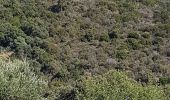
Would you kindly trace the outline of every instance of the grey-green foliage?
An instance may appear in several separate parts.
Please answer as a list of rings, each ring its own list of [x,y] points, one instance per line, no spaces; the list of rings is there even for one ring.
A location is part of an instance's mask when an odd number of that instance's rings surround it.
[[[31,70],[28,63],[25,61],[16,60],[12,61],[5,61],[1,59],[0,62],[0,100],[42,100],[42,96],[45,89],[47,85],[47,83],[43,80],[34,74]]]
[[[124,73],[115,71],[111,71],[101,76],[98,76],[94,78],[90,78],[86,80],[83,81],[84,85],[84,91],[79,92],[78,99],[83,98],[83,100],[166,100],[166,98],[164,92],[158,87],[153,85],[143,86],[135,81],[127,77]]]

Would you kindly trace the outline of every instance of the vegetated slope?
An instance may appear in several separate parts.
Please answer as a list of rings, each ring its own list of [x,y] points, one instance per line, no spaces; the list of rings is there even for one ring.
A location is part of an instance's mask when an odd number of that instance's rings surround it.
[[[60,87],[59,83],[66,86],[74,86],[81,76],[91,76],[104,73],[112,69],[114,69],[127,72],[130,77],[145,84],[164,84],[170,83],[170,23],[170,0],[0,0],[0,45],[2,49],[8,49],[14,51],[17,57],[22,58],[27,58],[31,63],[35,71],[39,74],[44,73],[44,75],[48,76],[50,82],[49,87]]]
[[[81,88],[76,88],[70,92],[65,94],[60,93],[59,99],[58,97],[57,100],[75,100],[79,99],[84,100],[96,100],[101,99],[103,100],[107,98],[109,100],[115,99],[116,100],[123,99],[144,100],[164,100],[168,99],[161,87],[156,86],[152,85],[148,85],[144,87],[139,83],[138,83],[132,79],[128,78],[123,72],[114,71],[110,71],[106,73],[106,74],[94,77],[88,78],[87,79],[83,78],[81,83],[77,85],[81,86]],[[11,61],[0,58],[0,99],[3,100],[44,100],[45,98],[49,100],[56,100],[56,96],[48,97],[50,95],[48,92],[47,82],[41,77],[35,74],[32,70],[30,65],[25,61],[16,60],[16,59]]]

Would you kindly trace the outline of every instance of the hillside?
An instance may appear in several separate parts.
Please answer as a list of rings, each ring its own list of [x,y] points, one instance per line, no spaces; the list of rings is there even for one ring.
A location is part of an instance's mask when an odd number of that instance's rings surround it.
[[[73,100],[76,99],[75,95],[81,86],[80,86],[84,78],[88,80],[93,79],[96,81],[94,77],[100,77],[100,75],[105,75],[112,70],[120,72],[127,75],[129,79],[137,82],[135,86],[139,86],[141,88],[150,85],[158,86],[164,90],[163,95],[166,95],[167,100],[170,98],[170,94],[168,92],[170,81],[170,5],[170,0],[0,0],[0,50],[3,51],[15,52],[11,58],[12,59],[18,59],[22,60],[25,59],[29,62],[33,72],[37,75],[41,75],[46,80],[48,80],[48,90],[46,94],[47,99],[56,98],[65,100],[69,100],[70,97],[74,97]],[[151,98],[147,100],[162,100],[157,98]],[[144,100],[147,98],[139,99],[134,100]],[[80,93],[86,97],[87,95]]]

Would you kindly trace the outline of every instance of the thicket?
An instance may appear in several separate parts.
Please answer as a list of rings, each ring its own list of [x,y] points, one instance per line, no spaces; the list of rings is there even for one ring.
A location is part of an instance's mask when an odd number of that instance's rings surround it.
[[[142,86],[141,84],[127,77],[124,73],[116,71],[109,71],[109,72],[101,76],[99,76],[89,79],[83,80],[84,90],[78,93],[78,97],[84,100],[121,100],[127,100],[125,99],[132,100],[165,100],[168,98],[164,95],[166,94],[160,89],[162,88],[152,85]]]
[[[170,0],[0,0],[0,50],[6,50],[15,52],[14,58],[27,59],[33,67],[33,71],[37,74],[48,78],[49,82],[49,87],[55,92],[51,94],[56,98],[60,95],[57,93],[61,90],[62,94],[69,93],[75,85],[78,80],[85,76],[93,76],[102,74],[107,72],[110,70],[116,70],[128,72],[130,77],[143,84],[149,84],[150,78],[152,76],[152,83],[165,86],[170,83],[167,81],[170,77],[170,61],[169,59],[170,55],[169,51],[170,37]],[[67,90],[57,89],[64,86],[68,87]]]

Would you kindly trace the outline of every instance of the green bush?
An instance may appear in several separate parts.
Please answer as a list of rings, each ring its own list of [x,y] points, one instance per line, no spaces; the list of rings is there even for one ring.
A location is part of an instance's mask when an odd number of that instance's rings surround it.
[[[126,59],[126,58],[128,55],[128,51],[126,50],[118,50],[116,53],[116,57],[119,59]]]
[[[136,32],[132,32],[128,34],[128,38],[133,38],[138,39],[139,38],[139,34]]]
[[[170,83],[170,78],[168,77],[163,77],[159,78],[159,80],[160,84],[164,85]]]
[[[127,38],[127,42],[129,45],[129,47],[135,50],[137,50],[141,48],[143,46],[141,45],[139,40],[133,38],[129,38],[128,40]]]
[[[146,32],[145,32],[141,34],[142,37],[148,39],[151,37],[150,33]]]
[[[1,59],[0,62],[0,99],[3,100],[42,100],[42,98],[43,92],[44,92],[47,85],[47,83],[33,73],[30,68],[28,63],[24,61],[25,62],[17,60],[11,61],[5,61]]]
[[[81,40],[85,42],[92,42],[90,41],[94,40],[94,35],[91,33],[86,33]]]
[[[144,39],[144,38],[140,40],[140,44],[145,45],[146,48],[147,45],[151,45],[152,41],[149,39]]]
[[[165,93],[167,96],[167,98],[170,98],[170,84],[166,84],[164,88]]]
[[[102,33],[99,40],[101,41],[105,41],[108,42],[109,40],[109,35],[106,33]]]
[[[82,98],[84,100],[165,100],[165,95],[162,90],[159,89],[159,87],[149,85],[145,87],[133,80],[127,77],[124,73],[115,71],[111,71],[101,76],[99,76],[85,80],[83,82],[84,87],[84,91],[78,92],[78,98]]]

